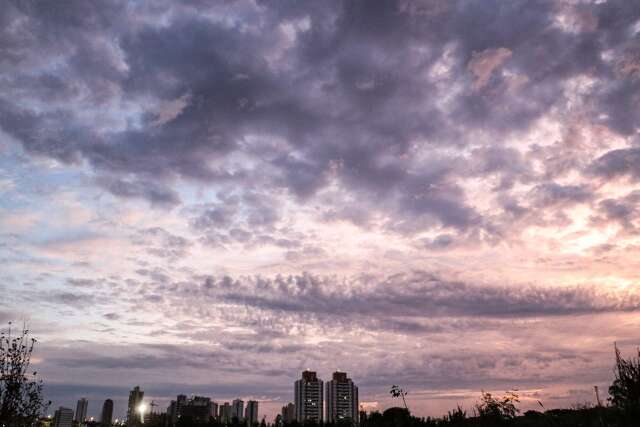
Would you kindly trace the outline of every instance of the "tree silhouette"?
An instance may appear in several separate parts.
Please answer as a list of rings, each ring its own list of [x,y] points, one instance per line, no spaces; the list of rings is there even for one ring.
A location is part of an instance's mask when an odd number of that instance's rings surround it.
[[[0,333],[0,425],[7,426],[29,426],[34,424],[41,413],[45,410],[49,403],[44,401],[42,395],[43,382],[37,378],[37,372],[29,372],[31,357],[36,342],[36,338],[29,338],[29,332],[24,326],[19,335],[12,337],[11,322],[9,322],[9,329]]]
[[[406,402],[405,397],[408,393],[409,392],[404,391],[400,386],[396,385],[392,385],[390,392],[390,393],[394,399],[395,398],[401,397],[405,408],[407,411],[408,409]]]
[[[458,405],[456,409],[452,411],[448,411],[448,413],[445,419],[451,426],[458,425],[463,425],[467,418],[467,413]]]
[[[476,405],[476,409],[481,419],[485,419],[494,424],[513,419],[516,417],[519,411],[515,404],[520,402],[518,394],[514,391],[507,391],[503,397],[499,398],[494,397],[491,393],[482,391],[481,401]]]
[[[617,345],[614,345],[616,358],[615,375],[614,383],[609,387],[610,403],[628,413],[640,413],[640,350],[638,350],[638,357],[626,359],[623,358]]]

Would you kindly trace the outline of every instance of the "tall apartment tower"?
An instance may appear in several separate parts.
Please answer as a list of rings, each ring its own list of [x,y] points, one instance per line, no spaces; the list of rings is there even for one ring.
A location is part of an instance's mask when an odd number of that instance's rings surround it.
[[[326,392],[326,420],[330,423],[334,423],[345,420],[350,420],[354,423],[358,423],[359,415],[359,407],[358,388],[345,372],[333,372],[332,380],[327,383]]]
[[[139,385],[130,391],[128,403],[127,414],[127,427],[133,427],[138,426],[142,424],[142,420],[141,415],[143,415],[139,413],[139,407],[142,402],[144,396],[144,392],[140,389]]]
[[[75,415],[75,421],[79,423],[84,423],[86,419],[88,405],[88,401],[86,398],[82,398],[77,401],[77,403]]]
[[[316,372],[305,370],[302,374],[302,378],[296,381],[294,389],[295,399],[296,420],[301,423],[308,421],[312,421],[319,424],[323,422],[323,381],[317,378]]]
[[[55,427],[71,427],[73,423],[73,419],[74,415],[73,410],[68,408],[63,407],[59,407],[59,409],[55,411],[52,426]]]
[[[101,427],[111,427],[113,419],[113,401],[110,399],[106,399],[103,405],[101,416]]]
[[[240,399],[234,399],[232,403],[232,419],[234,416],[237,420],[242,421],[244,416],[244,403],[245,402]]]
[[[245,411],[245,417],[246,423],[248,427],[252,427],[258,423],[258,402],[250,399],[247,403]]]

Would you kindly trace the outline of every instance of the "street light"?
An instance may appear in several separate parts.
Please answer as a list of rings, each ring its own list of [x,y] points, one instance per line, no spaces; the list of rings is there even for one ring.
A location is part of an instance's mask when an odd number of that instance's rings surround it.
[[[144,423],[144,413],[145,413],[147,409],[147,405],[143,402],[142,403],[141,402],[137,408],[138,413],[139,411],[141,422]]]

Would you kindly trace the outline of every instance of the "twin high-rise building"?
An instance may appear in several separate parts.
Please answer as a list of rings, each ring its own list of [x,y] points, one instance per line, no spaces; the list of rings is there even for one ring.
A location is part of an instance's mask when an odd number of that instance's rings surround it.
[[[326,397],[326,421],[333,422],[344,420],[351,420],[358,424],[359,406],[358,388],[344,372],[335,372],[331,381],[327,382]],[[294,388],[295,404],[294,408],[296,421],[303,423],[309,421],[319,423],[323,422],[324,395],[323,382],[317,376],[316,372],[305,370],[302,374],[302,378],[296,381]],[[283,407],[283,418],[286,423],[291,407]]]
[[[294,396],[295,402],[296,420],[301,423],[309,421],[320,424],[323,420],[323,382],[319,379],[314,371],[306,370],[302,372],[302,378],[296,381],[294,387]]]
[[[358,422],[359,410],[358,388],[353,382],[344,372],[334,372],[332,380],[327,383],[326,394],[326,421],[332,423],[349,419],[356,423]]]
[[[78,423],[84,423],[86,419],[88,406],[88,400],[85,398],[80,398],[77,403],[75,417],[75,421]]]

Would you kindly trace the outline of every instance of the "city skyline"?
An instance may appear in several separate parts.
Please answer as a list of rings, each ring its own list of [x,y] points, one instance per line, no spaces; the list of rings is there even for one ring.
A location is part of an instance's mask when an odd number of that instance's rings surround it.
[[[613,378],[614,342],[625,356],[640,346],[640,12],[637,0],[337,0],[220,1],[184,0],[35,1],[5,0],[0,15],[0,324],[26,325],[38,342],[30,365],[44,382],[44,397],[75,412],[80,397],[89,399],[88,416],[99,417],[103,400],[113,398],[115,418],[125,418],[130,386],[141,385],[145,400],[167,407],[180,392],[226,399],[232,411],[233,399],[260,401],[258,411],[272,419],[290,400],[292,384],[307,367],[327,382],[339,368],[357,383],[360,404],[381,409],[397,405],[388,388],[395,383],[410,391],[408,405],[416,416],[441,416],[458,405],[471,409],[482,390],[498,393],[518,388],[522,409],[567,408],[582,402],[595,402],[594,386],[604,399]],[[326,382],[317,402],[326,400]]]
[[[244,420],[252,419],[256,422],[261,422],[263,418],[273,422],[276,416],[282,414],[282,408],[270,414],[258,411],[260,400],[248,398],[247,400],[237,397],[233,399],[217,398],[195,394],[177,394],[175,399],[169,399],[166,406],[162,401],[148,396],[145,400],[145,388],[137,385],[128,392],[129,397],[126,404],[120,411],[124,416],[114,416],[114,399],[106,398],[101,406],[99,416],[88,416],[89,401],[86,397],[78,398],[74,421],[96,420],[102,422],[105,418],[114,421],[125,422],[129,420],[130,414],[136,414],[135,419],[131,421],[131,426],[136,426],[143,418],[145,413],[166,413],[168,418],[175,425],[178,415],[183,407],[194,402],[205,400],[210,407],[209,415],[230,423],[232,417]],[[346,372],[336,371],[331,374],[332,380],[327,382],[326,398],[323,405],[324,389],[321,394],[316,394],[320,399],[321,405],[320,409],[321,419],[334,421],[345,418],[344,413],[340,412],[341,416],[333,418],[330,415],[331,411],[331,404],[327,403],[333,395],[329,388],[330,383],[348,383],[349,387],[351,411],[349,415],[357,420],[358,412],[362,409],[358,403],[358,388],[348,376]],[[295,410],[295,405],[291,401],[297,401],[298,385],[299,378],[293,382],[293,392],[290,399],[284,399],[282,403],[294,406],[294,411],[291,419],[301,422],[305,417],[303,413]],[[316,372],[307,369],[301,372],[303,380],[310,377],[323,383]],[[56,409],[65,405],[51,403],[49,411]],[[224,406],[228,407],[228,418],[223,410]],[[355,388],[355,398],[352,392]],[[336,393],[338,389],[334,387]]]

